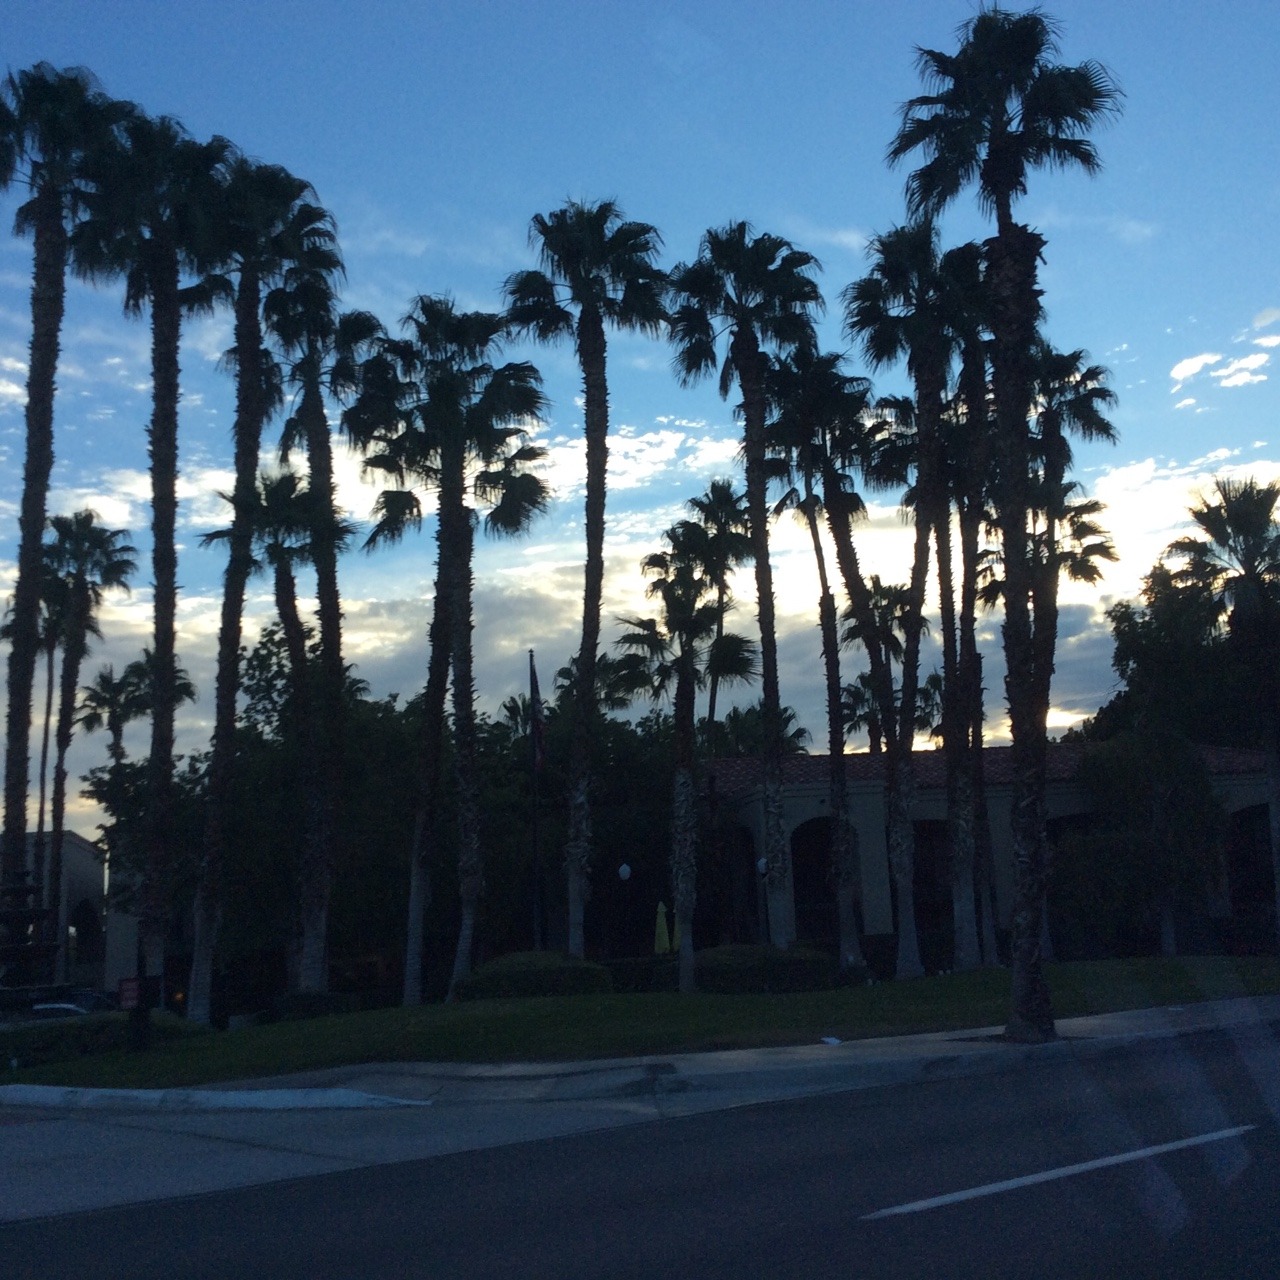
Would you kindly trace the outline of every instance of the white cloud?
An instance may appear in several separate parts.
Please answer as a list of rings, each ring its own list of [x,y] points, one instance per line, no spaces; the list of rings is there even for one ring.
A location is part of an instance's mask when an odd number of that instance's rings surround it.
[[[1195,376],[1207,367],[1222,360],[1223,355],[1215,353],[1204,353],[1185,359],[1174,365],[1170,372],[1171,379],[1178,383]]]
[[[0,405],[24,405],[26,401],[26,392],[22,386],[8,379],[0,379]]]
[[[1252,339],[1253,345],[1268,348],[1272,348],[1280,346],[1280,335],[1268,335],[1263,337]]]
[[[1221,369],[1211,370],[1211,376],[1220,379],[1220,385],[1224,387],[1232,387],[1252,384],[1267,381],[1266,375],[1254,372],[1269,363],[1270,356],[1264,352],[1259,352],[1231,361]]]
[[[1195,405],[1198,402],[1194,399],[1196,398],[1188,397],[1181,400],[1174,406],[1175,410],[1178,410]]]
[[[1254,329],[1266,328],[1280,320],[1280,307],[1269,307],[1259,312],[1254,318],[1252,324]]]

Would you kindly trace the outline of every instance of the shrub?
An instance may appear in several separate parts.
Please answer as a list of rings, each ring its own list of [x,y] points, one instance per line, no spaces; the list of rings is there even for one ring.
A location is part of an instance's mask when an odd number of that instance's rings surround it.
[[[702,991],[728,994],[801,992],[831,987],[839,980],[836,959],[824,952],[802,948],[785,950],[759,945],[731,945],[702,950],[695,955],[696,986]]]
[[[266,1021],[292,1021],[358,1012],[362,1007],[360,997],[357,993],[345,992],[288,992],[273,999]]]
[[[621,993],[635,993],[661,991],[675,991],[678,987],[678,957],[673,955],[632,957],[606,961],[605,965],[611,975],[614,991]]]
[[[614,989],[609,972],[604,966],[558,952],[519,952],[506,955],[486,964],[459,982],[455,995],[461,1000],[519,997],[609,993]]]
[[[21,1068],[65,1061],[83,1056],[127,1049],[129,1040],[129,1026],[127,1014],[107,1013],[76,1018],[58,1019],[21,1026],[0,1027],[0,1070],[9,1069],[15,1060]],[[154,1012],[151,1018],[152,1035],[155,1040],[170,1040],[187,1035],[203,1033],[207,1030],[173,1014]]]

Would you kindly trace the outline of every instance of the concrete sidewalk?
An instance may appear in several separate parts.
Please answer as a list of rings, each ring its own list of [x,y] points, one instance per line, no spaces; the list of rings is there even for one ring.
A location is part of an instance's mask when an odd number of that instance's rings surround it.
[[[791,1047],[554,1064],[367,1064],[194,1090],[97,1090],[0,1085],[0,1220],[15,1220],[240,1187],[803,1096],[1013,1070],[1066,1057],[1084,1058],[1135,1042],[1280,1021],[1280,997],[1234,999],[1059,1021],[1060,1040],[1036,1047],[1003,1042],[998,1028]]]

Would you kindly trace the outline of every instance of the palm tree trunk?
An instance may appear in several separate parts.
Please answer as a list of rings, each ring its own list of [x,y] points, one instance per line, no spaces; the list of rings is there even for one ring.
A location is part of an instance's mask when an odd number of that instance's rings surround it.
[[[249,578],[253,571],[253,529],[258,461],[265,408],[263,401],[263,360],[258,277],[248,267],[242,269],[235,300],[235,347],[237,358],[233,504],[219,633],[215,687],[215,717],[208,776],[205,824],[197,901],[200,905],[205,933],[200,951],[194,956],[190,990],[208,991],[212,973],[195,973],[196,962],[211,968],[220,920],[220,901],[230,818],[234,802],[236,707],[240,681],[240,651],[244,602]]]
[[[697,852],[697,815],[694,767],[696,748],[696,686],[689,655],[681,653],[679,659],[675,705],[676,760],[673,782],[671,866],[673,901],[679,937],[679,991],[689,993],[695,991],[695,969],[693,922],[696,898]]]
[[[450,539],[457,548],[452,556],[455,587],[452,605],[452,649],[455,764],[458,799],[458,872],[462,920],[448,996],[454,998],[458,982],[471,972],[474,924],[483,884],[484,863],[480,840],[472,643],[472,572],[473,532],[470,512],[462,503],[463,458],[456,461],[457,475],[449,493],[441,486],[441,520],[450,519]],[[445,501],[450,501],[452,515],[446,516]]]
[[[410,875],[403,1004],[410,1007],[422,1004],[425,914],[431,899],[430,861],[440,770],[452,636],[452,585],[442,531],[437,526],[437,563],[432,620],[429,633],[430,652],[422,715],[423,721],[417,801],[410,856]]]
[[[26,905],[26,840],[29,775],[29,740],[35,670],[39,649],[39,613],[46,503],[54,456],[53,422],[56,373],[65,300],[65,276],[68,246],[60,199],[51,186],[37,193],[31,299],[32,333],[30,346],[25,419],[26,444],[20,512],[17,574],[11,610],[7,689],[3,837],[0,843],[0,907],[7,896],[16,906]]]
[[[299,874],[298,895],[299,944],[296,981],[298,991],[321,994],[328,990],[327,921],[331,881],[325,836],[325,781],[317,767],[318,753],[316,717],[311,697],[311,679],[307,657],[305,631],[297,606],[296,580],[286,554],[276,554],[274,568],[274,593],[290,667],[291,728],[300,745],[304,771],[300,789],[303,802],[304,846]]]
[[[35,902],[37,906],[46,905],[45,821],[46,813],[46,790],[50,737],[53,718],[53,700],[55,680],[55,645],[51,643],[46,646],[45,697],[39,771],[39,790],[37,824],[35,836],[32,843],[31,874],[36,895]]]
[[[153,412],[148,434],[152,499],[154,653],[152,718],[148,767],[144,866],[139,925],[145,974],[149,978],[162,972],[169,877],[173,867],[174,811],[174,747],[176,704],[175,622],[177,593],[176,519],[177,499],[180,314],[178,257],[172,246],[153,245],[148,271],[152,311],[152,358]],[[208,1017],[208,991],[189,990],[189,1012],[203,997],[205,1022]],[[143,991],[142,1021],[150,1004],[150,991]],[[201,913],[197,912],[195,946],[200,944]]]
[[[80,668],[86,648],[87,610],[83,599],[72,600],[68,629],[65,636],[59,695],[59,706],[55,740],[55,761],[51,799],[48,883],[48,905],[52,912],[49,922],[49,938],[59,947],[54,957],[54,981],[65,982],[67,969],[65,913],[63,909],[62,880],[67,772],[66,759],[73,734]]]
[[[946,768],[948,834],[950,843],[954,941],[952,969],[959,972],[978,967],[980,962],[974,888],[975,848],[973,791],[967,766],[968,734],[962,713],[949,503],[934,527],[938,564],[943,661],[942,725]]]
[[[713,757],[718,753],[717,715],[718,691],[720,679],[718,670],[711,670],[708,685],[707,732],[708,754]],[[715,645],[718,648],[723,639],[726,612],[727,588],[722,584],[717,587],[717,603]]]
[[[1015,1039],[1039,1041],[1055,1037],[1050,993],[1043,973],[1040,937],[1046,882],[1043,808],[1047,725],[1038,712],[1035,629],[1031,606],[1034,585],[1028,524],[1031,509],[1027,420],[1031,391],[1031,351],[1038,312],[1036,264],[1044,240],[1026,228],[1011,223],[985,244],[990,285],[993,383],[996,408],[997,511],[1005,569],[1003,638],[1006,662],[1006,694],[1012,733],[1013,791],[1011,817],[1015,867],[1015,896],[1012,915],[1012,1007],[1007,1033]]]
[[[769,546],[766,446],[766,404],[761,378],[761,355],[754,333],[747,329],[735,330],[731,347],[743,399],[745,480],[749,533],[751,540],[757,596],[757,615],[761,641],[762,711],[764,738],[762,765],[765,877],[768,902],[770,943],[785,948],[796,940],[791,855],[784,833],[782,815],[782,724],[773,582]]]
[[[858,935],[854,905],[858,874],[853,835],[849,822],[844,753],[844,736],[841,715],[841,689],[838,648],[839,644],[835,601],[830,588],[812,489],[806,495],[805,514],[817,565],[820,587],[819,615],[825,676],[828,737],[830,831],[832,868],[839,926],[840,968],[845,972],[866,968]]]
[[[578,354],[584,381],[584,428],[586,452],[585,520],[586,552],[581,643],[577,660],[569,775],[568,828],[565,855],[568,908],[568,951],[579,958],[585,953],[583,919],[592,851],[590,788],[596,715],[596,671],[603,586],[603,553],[607,482],[608,434],[608,399],[605,332],[599,311],[584,307],[579,316],[577,335]]]
[[[315,569],[320,649],[320,685],[319,714],[313,720],[316,737],[316,771],[322,781],[319,795],[317,865],[323,866],[330,881],[338,858],[338,804],[343,791],[343,758],[346,674],[342,655],[342,612],[337,567],[336,535],[338,518],[333,473],[332,447],[321,391],[311,379],[303,389],[299,412],[306,438],[310,490],[315,518],[310,534],[310,557]],[[327,931],[328,896],[326,892],[323,928]]]

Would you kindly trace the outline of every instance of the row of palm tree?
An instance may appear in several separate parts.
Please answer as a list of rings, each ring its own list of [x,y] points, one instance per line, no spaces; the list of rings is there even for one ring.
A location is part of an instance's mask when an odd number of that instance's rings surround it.
[[[9,77],[0,124],[0,180],[25,180],[33,194],[19,220],[37,236],[27,461],[10,667],[4,866],[11,894],[22,878],[30,701],[38,634],[31,621],[27,539],[32,518],[41,531],[52,455],[52,381],[67,264],[96,280],[124,278],[126,309],[151,312],[153,411],[149,429],[155,614],[147,884],[161,883],[173,766],[177,370],[183,312],[228,301],[235,312],[235,471],[221,629],[191,1013],[206,1017],[231,779],[243,601],[254,560],[262,435],[287,380],[298,393],[286,440],[306,445],[311,473],[309,547],[320,591],[322,694],[300,728],[316,751],[320,784],[304,807],[309,838],[299,972],[304,988],[323,986],[325,901],[334,855],[330,812],[341,770],[342,662],[336,560],[342,537],[335,509],[325,398],[347,399],[343,425],[392,483],[379,501],[371,545],[394,538],[423,518],[417,484],[439,493],[438,562],[410,920],[421,920],[446,688],[452,675],[460,795],[465,799],[470,707],[472,489],[495,528],[521,528],[546,499],[530,471],[538,451],[517,438],[544,407],[533,366],[492,364],[497,344],[510,334],[574,342],[583,381],[586,444],[586,561],[565,856],[570,950],[583,951],[582,910],[591,860],[590,788],[602,593],[608,438],[607,329],[668,330],[682,382],[717,373],[722,396],[736,391],[743,427],[746,518],[722,564],[753,562],[762,686],[765,858],[772,941],[795,940],[781,802],[783,724],[769,539],[769,484],[782,465],[817,552],[822,553],[821,511],[857,633],[887,760],[891,857],[900,902],[911,903],[913,754],[931,551],[942,583],[943,737],[947,751],[961,964],[977,959],[971,886],[982,718],[976,627],[984,525],[999,533],[987,591],[1001,598],[1017,779],[1014,1033],[1052,1034],[1036,945],[1043,894],[1043,748],[1061,569],[1089,567],[1105,547],[1088,510],[1069,501],[1067,429],[1102,430],[1106,390],[1078,353],[1059,357],[1056,401],[1043,388],[1036,263],[1044,241],[1011,215],[1033,167],[1098,165],[1087,131],[1116,106],[1117,91],[1101,67],[1055,65],[1056,29],[1044,14],[985,9],[963,27],[957,53],[920,52],[933,92],[909,101],[889,159],[926,155],[907,183],[909,223],[873,241],[871,273],[845,291],[845,329],[875,367],[904,359],[915,390],[910,400],[872,406],[866,383],[816,348],[817,261],[785,240],[738,221],[705,233],[695,259],[662,272],[656,228],[626,219],[615,202],[573,203],[532,220],[539,267],[508,277],[504,314],[458,313],[446,298],[418,298],[404,340],[386,337],[371,317],[340,317],[335,298],[341,267],[331,220],[305,182],[239,155],[225,138],[196,143],[176,123],[109,100],[86,73],[41,67]],[[854,476],[874,486],[910,481],[915,553],[898,620],[903,653],[897,670],[852,533],[863,506]],[[705,594],[725,602],[725,570],[681,570],[688,534],[677,534],[658,573],[673,653]],[[992,239],[940,254],[934,218],[971,181],[997,220]],[[823,559],[820,602],[832,761],[843,751],[835,596]],[[454,976],[465,973],[482,865],[473,817],[462,803],[464,927]],[[899,974],[920,970],[910,910],[899,916]],[[144,934],[157,947],[164,903],[144,892]],[[961,580],[957,602],[950,544],[953,507],[960,522]],[[1089,382],[1093,419],[1063,406]],[[837,852],[837,880],[848,886],[852,858]],[[851,911],[842,951],[857,958]]]

